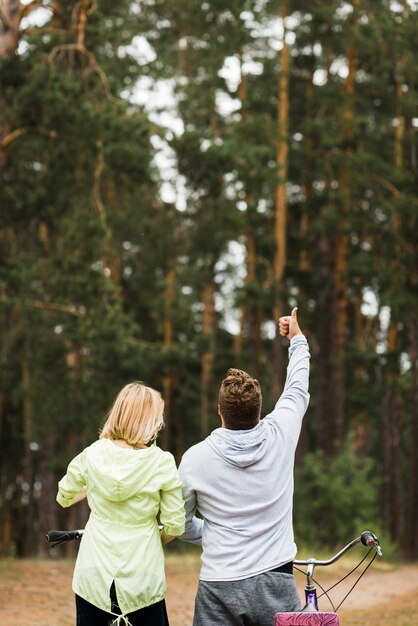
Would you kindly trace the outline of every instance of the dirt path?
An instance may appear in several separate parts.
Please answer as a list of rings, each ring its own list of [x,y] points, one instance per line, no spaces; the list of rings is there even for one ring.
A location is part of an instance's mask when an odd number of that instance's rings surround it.
[[[74,602],[71,587],[73,561],[0,561],[0,626],[74,626]],[[369,570],[344,605],[340,613],[341,624],[345,626],[382,626],[389,623],[393,626],[418,626],[418,564],[397,566],[380,565]],[[167,555],[168,596],[167,602],[171,626],[190,626],[192,622],[194,596],[196,591],[199,566],[199,560],[194,556]],[[335,604],[344,596],[344,589],[352,585],[345,584],[332,594]],[[320,581],[328,588],[333,581],[331,577],[321,577]],[[301,591],[304,583],[303,577],[298,574],[297,578]],[[329,610],[329,605],[325,600],[320,607],[324,610]],[[334,576],[341,575],[345,570],[333,571]]]

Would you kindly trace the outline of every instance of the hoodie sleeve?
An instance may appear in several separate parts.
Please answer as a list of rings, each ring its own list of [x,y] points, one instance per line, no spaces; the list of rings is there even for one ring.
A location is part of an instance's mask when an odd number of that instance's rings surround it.
[[[275,423],[284,428],[294,441],[298,441],[302,420],[309,403],[309,394],[308,390],[309,380],[309,365],[310,355],[308,343],[305,336],[299,334],[292,338],[290,342],[289,353],[289,361],[286,380],[283,392],[276,404],[272,412],[263,419]]]
[[[57,502],[64,508],[68,507],[78,501],[77,496],[79,496],[86,484],[85,473],[85,460],[87,449],[85,449],[70,462],[65,475],[58,483],[58,492],[56,498]]]
[[[183,496],[185,504],[186,520],[184,533],[179,538],[183,541],[194,544],[202,544],[203,527],[204,523],[202,519],[196,517],[197,503],[196,493],[190,484],[187,457],[187,452],[183,457],[179,467],[179,472],[183,485]]]
[[[174,458],[170,453],[166,453],[164,466],[165,478],[160,493],[160,520],[163,526],[166,534],[172,536],[179,536],[184,532],[185,516],[184,502],[182,496],[182,486],[179,477]]]

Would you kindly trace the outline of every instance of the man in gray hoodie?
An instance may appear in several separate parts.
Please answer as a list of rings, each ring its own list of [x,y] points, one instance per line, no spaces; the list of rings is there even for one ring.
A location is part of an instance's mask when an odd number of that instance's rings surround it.
[[[186,530],[181,539],[202,545],[202,565],[195,605],[194,626],[273,626],[275,612],[300,610],[300,606],[292,566],[296,553],[292,524],[294,456],[304,415],[308,406],[309,352],[308,344],[298,325],[296,307],[290,315],[279,319],[280,334],[290,339],[289,358],[285,387],[272,412],[260,420],[262,397],[259,382],[241,370],[230,369],[220,388],[218,410],[222,425],[203,441],[189,449],[184,455],[179,468],[186,508]]]

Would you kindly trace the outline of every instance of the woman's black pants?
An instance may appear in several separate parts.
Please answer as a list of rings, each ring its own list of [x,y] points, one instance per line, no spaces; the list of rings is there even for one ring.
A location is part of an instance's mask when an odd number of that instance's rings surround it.
[[[102,610],[76,595],[77,626],[110,626],[116,618],[116,616]],[[132,626],[169,626],[166,609],[165,600],[161,601],[138,610],[127,615],[128,619]],[[110,596],[112,600],[112,611],[116,614],[120,614],[120,610],[117,601],[114,585],[113,583],[110,592]]]

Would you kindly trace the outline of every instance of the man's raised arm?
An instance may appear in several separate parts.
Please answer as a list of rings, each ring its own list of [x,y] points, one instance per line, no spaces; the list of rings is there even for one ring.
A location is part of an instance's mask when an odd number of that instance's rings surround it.
[[[309,394],[308,390],[309,382],[309,362],[310,356],[308,343],[299,326],[297,318],[297,308],[295,307],[292,311],[291,315],[280,318],[279,323],[279,330],[281,335],[286,337],[290,340],[289,355],[289,361],[284,389],[273,410],[265,419],[280,419],[297,437],[299,433],[302,419],[307,409],[309,402]]]

